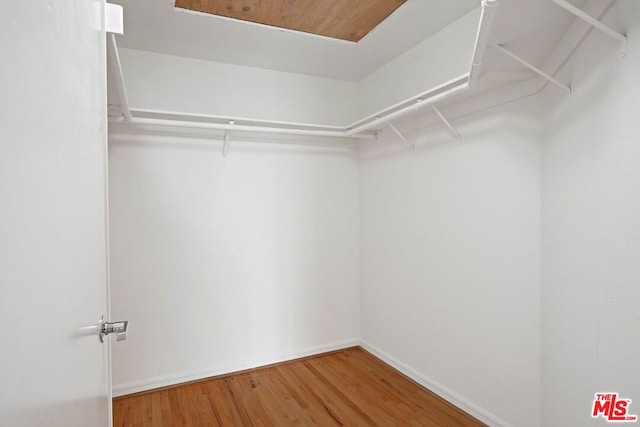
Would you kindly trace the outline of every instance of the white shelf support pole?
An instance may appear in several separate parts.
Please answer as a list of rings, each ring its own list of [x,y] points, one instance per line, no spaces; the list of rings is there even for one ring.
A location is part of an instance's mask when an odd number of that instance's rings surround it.
[[[121,105],[122,115],[125,120],[131,120],[132,114],[129,105],[128,97],[124,81],[123,73],[115,37],[113,34],[107,34],[107,50],[108,62],[114,77],[114,80],[116,84],[116,88]]]
[[[627,52],[627,37],[624,35],[619,33],[588,14],[582,10],[576,7],[565,0],[553,0],[554,3],[596,28],[609,36],[622,43],[622,57],[625,57]]]
[[[496,48],[503,53],[521,64],[535,72],[553,84],[567,91],[570,96],[571,94],[571,88],[564,84],[559,81],[552,76],[546,73],[540,69],[516,55],[499,44],[491,45]]]
[[[460,140],[461,139],[460,135],[446,118],[436,106],[437,105],[433,104],[432,107],[433,110],[449,130],[453,136],[456,140]]]
[[[399,138],[413,151],[415,151],[415,145],[411,144],[404,136],[391,122],[387,122],[388,125]]]
[[[222,152],[224,158],[227,156],[229,146],[231,138],[231,130],[227,130],[225,131],[223,148]],[[234,121],[229,121],[229,125],[232,126],[234,125]]]

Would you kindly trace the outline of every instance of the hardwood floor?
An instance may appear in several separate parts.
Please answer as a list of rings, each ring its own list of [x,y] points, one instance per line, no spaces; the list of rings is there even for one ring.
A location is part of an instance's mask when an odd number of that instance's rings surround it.
[[[287,426],[291,425],[312,426],[366,426],[387,425],[410,426],[482,426],[485,425],[420,386],[360,348],[352,348],[336,352],[155,391],[113,399],[114,427],[128,426]]]

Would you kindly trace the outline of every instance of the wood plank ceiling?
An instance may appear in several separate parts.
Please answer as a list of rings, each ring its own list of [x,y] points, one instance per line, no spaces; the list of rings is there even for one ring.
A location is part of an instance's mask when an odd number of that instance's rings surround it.
[[[359,41],[403,4],[407,1],[405,0],[226,0],[176,0],[175,7],[231,18],[309,33],[355,42]]]

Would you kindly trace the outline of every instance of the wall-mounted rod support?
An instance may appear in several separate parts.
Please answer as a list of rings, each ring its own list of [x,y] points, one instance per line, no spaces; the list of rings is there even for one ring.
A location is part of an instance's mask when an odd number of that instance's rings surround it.
[[[124,34],[123,7],[122,5],[110,3],[105,3],[104,17],[105,21],[105,30],[107,33]]]
[[[627,50],[627,37],[614,30],[588,14],[582,10],[576,7],[565,0],[553,0],[556,4],[604,33],[609,36],[622,43],[622,57],[626,56]]]
[[[506,55],[528,68],[535,72],[555,85],[567,91],[570,96],[571,94],[571,88],[568,86],[562,83],[550,75],[514,54],[499,44],[493,45],[493,46]]]
[[[224,158],[227,155],[231,137],[231,130],[226,130],[225,132],[223,148],[222,153]],[[234,121],[229,121],[229,126],[234,126]]]
[[[415,151],[415,145],[410,143],[398,129],[390,122],[386,123],[400,139],[413,151]]]
[[[436,106],[437,105],[433,104],[432,107],[433,110],[436,114],[449,130],[455,139],[458,140],[461,138],[460,135],[446,118],[440,111]]]
[[[107,41],[107,48],[108,62],[116,84],[116,88],[120,102],[123,116],[126,120],[130,120],[132,116],[129,105],[128,98],[125,86],[121,64],[114,34],[108,34]]]
[[[495,15],[496,7],[498,4],[498,0],[483,0],[480,20],[472,60],[469,78],[470,86],[473,87],[477,81],[480,74],[480,70],[486,51],[488,45],[488,41]]]

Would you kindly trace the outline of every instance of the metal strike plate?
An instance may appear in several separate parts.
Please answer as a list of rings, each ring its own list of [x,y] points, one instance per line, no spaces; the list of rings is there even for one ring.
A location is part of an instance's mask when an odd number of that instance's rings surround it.
[[[113,333],[117,334],[117,341],[122,341],[126,339],[126,334],[128,326],[128,321],[107,322],[104,316],[103,316],[99,323],[100,329],[100,339],[103,343],[106,336]]]

